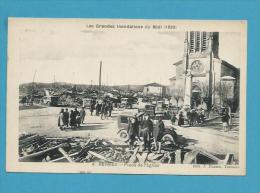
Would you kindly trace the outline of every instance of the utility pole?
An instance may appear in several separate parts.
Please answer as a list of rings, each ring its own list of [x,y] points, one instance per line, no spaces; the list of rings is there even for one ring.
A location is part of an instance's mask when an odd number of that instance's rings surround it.
[[[37,70],[35,70],[33,78],[32,87],[31,94],[33,95],[34,94],[35,84],[35,79]]]
[[[102,61],[100,61],[100,65],[99,74],[99,96],[100,98],[101,90],[101,83],[102,69]]]
[[[209,78],[209,96],[208,107],[211,111],[212,103],[212,78],[213,80],[212,73],[212,66],[213,58],[212,54],[213,56],[213,50],[212,52],[213,46],[213,33],[211,33],[210,36],[210,44],[211,42],[210,47],[210,63]]]
[[[55,74],[54,73],[53,82],[53,88],[55,88],[55,83],[56,85],[55,81],[56,82],[55,78]]]
[[[91,85],[90,86],[92,87],[90,87],[92,91],[92,88],[93,80],[91,80]]]
[[[189,48],[188,33],[190,32],[186,32],[185,37],[185,46],[187,46],[183,49],[185,49],[185,73],[184,90],[184,104],[185,106],[189,106],[190,109],[192,104],[191,98],[192,98],[191,94],[192,95],[191,91],[192,87],[192,76],[191,72],[189,68]]]

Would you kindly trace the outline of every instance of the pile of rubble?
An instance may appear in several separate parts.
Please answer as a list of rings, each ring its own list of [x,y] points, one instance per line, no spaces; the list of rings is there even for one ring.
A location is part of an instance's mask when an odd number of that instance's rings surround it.
[[[90,162],[99,162],[122,163],[144,163],[148,162],[152,163],[185,164],[198,163],[203,156],[213,163],[225,163],[223,164],[231,163],[232,159],[232,155],[227,155],[225,159],[221,160],[217,157],[202,150],[194,149],[196,150],[188,150],[170,143],[162,144],[160,152],[156,151],[153,151],[149,153],[146,151],[142,151],[142,144],[136,144],[135,149],[130,151],[127,144],[119,145],[103,139],[88,139],[76,137],[66,138],[59,138],[40,136],[37,134],[21,134],[19,137],[19,161],[24,162],[79,162],[83,163]]]

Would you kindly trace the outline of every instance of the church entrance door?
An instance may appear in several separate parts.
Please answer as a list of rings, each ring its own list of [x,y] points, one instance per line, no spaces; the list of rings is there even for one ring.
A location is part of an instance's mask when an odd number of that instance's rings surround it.
[[[202,102],[201,91],[200,87],[196,85],[197,86],[193,86],[192,90],[191,103],[191,107],[192,109],[198,107]]]

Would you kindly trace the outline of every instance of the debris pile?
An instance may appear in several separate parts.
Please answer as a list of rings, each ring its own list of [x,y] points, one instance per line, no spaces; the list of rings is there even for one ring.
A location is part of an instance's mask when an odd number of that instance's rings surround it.
[[[79,162],[83,163],[90,162],[125,163],[148,163],[146,162],[155,163],[182,164],[194,164],[205,161],[205,157],[209,163],[220,163],[227,164],[233,162],[233,154],[228,154],[223,161],[210,153],[198,149],[192,150],[185,149],[169,143],[162,144],[161,151],[151,151],[153,152],[142,151],[142,145],[137,143],[134,150],[129,150],[128,145],[126,144],[120,145],[114,144],[107,140],[102,139],[78,138],[80,137],[62,138],[41,136],[37,134],[21,134],[19,137],[19,161],[24,162]]]

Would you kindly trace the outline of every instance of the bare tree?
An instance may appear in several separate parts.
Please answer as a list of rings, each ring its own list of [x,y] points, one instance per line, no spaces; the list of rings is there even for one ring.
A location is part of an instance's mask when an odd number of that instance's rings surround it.
[[[200,85],[201,91],[201,97],[204,98],[208,98],[209,96],[209,85],[205,83],[201,83]]]
[[[207,110],[210,110],[211,109],[211,105],[209,99],[210,95],[209,97],[209,85],[203,82],[203,83],[200,84],[201,92],[201,97],[203,101],[204,102],[205,102],[207,106]]]
[[[229,106],[231,106],[232,101],[233,97],[233,93],[232,84],[231,84],[228,82],[222,81],[216,84],[216,93],[217,91],[219,98],[220,96],[220,102],[221,104],[225,104]]]
[[[178,108],[179,101],[182,100],[183,100],[184,92],[183,88],[179,87],[178,87],[174,89],[173,90],[172,95],[175,100],[176,100],[177,106]]]

